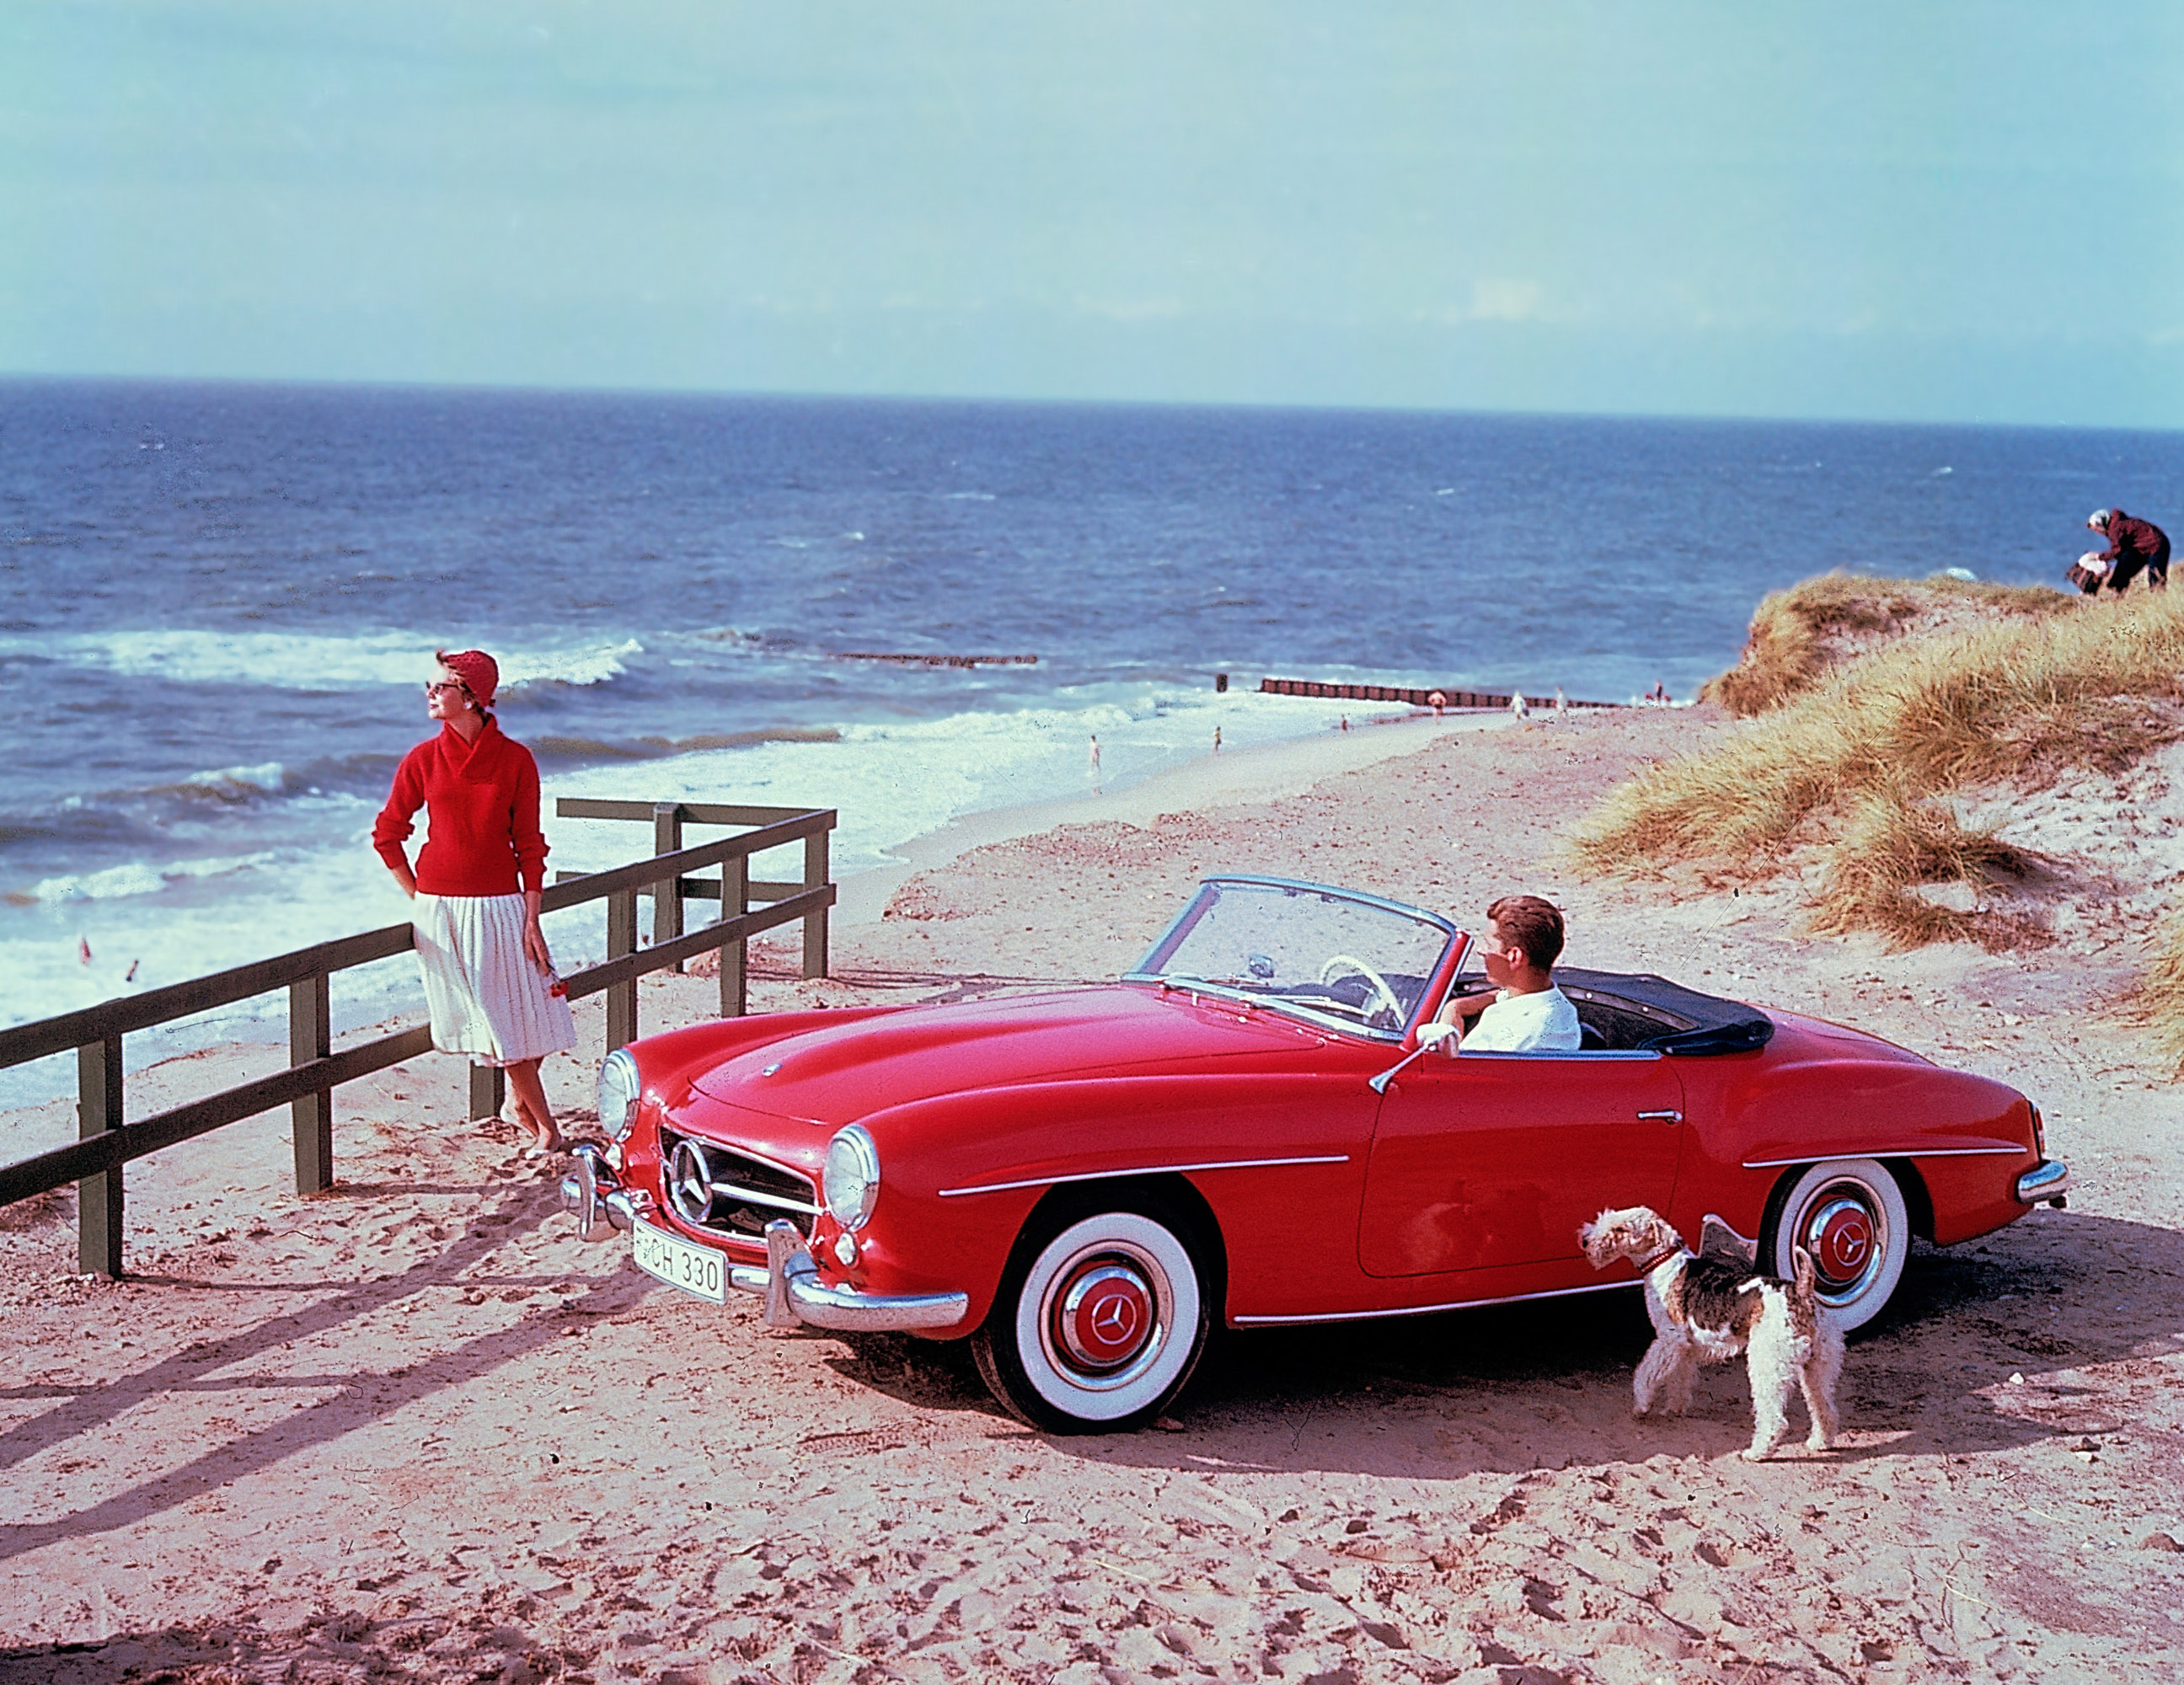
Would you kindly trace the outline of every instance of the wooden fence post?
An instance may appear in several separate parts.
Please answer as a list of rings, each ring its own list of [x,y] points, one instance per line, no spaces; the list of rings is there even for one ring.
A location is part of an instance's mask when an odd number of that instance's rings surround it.
[[[606,991],[605,1047],[609,1053],[638,1038],[638,981],[634,977],[609,986]],[[633,888],[612,893],[608,898],[607,959],[610,961],[636,952],[638,891]]]
[[[469,1111],[473,1121],[499,1117],[506,1099],[506,1075],[503,1068],[473,1064],[469,1070]]]
[[[740,1017],[748,1011],[747,973],[748,940],[738,935],[719,949],[721,1013],[725,1017]],[[738,919],[749,911],[749,861],[748,855],[738,855],[722,862],[722,896],[721,916],[723,921]]]
[[[122,1274],[125,1209],[123,1169],[120,1165],[79,1181],[79,1270],[118,1278]],[[124,1121],[122,1037],[117,1034],[78,1049],[79,1137],[86,1140],[121,1126]]]
[[[292,1153],[298,1193],[309,1193],[329,1188],[334,1181],[332,1092],[329,1087],[292,1101]],[[328,1057],[331,1054],[330,975],[323,971],[289,985],[290,1053],[292,1067]]]
[[[822,906],[804,915],[803,976],[807,980],[828,976],[828,909]],[[828,883],[830,832],[822,829],[805,838],[804,887],[809,890]]]
[[[684,934],[683,905],[679,877],[671,877],[654,887],[652,940],[655,944]],[[682,848],[683,809],[678,803],[655,803],[653,809],[655,855],[677,853]],[[679,974],[684,970],[683,962],[677,961],[672,969]]]

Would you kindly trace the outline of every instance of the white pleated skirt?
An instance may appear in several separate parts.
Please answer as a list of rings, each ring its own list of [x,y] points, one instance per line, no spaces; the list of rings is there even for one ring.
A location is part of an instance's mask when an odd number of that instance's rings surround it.
[[[488,1066],[506,1066],[574,1047],[576,1039],[570,1005],[523,951],[526,900],[518,893],[487,897],[443,897],[420,892],[413,899],[413,928],[436,1048]]]

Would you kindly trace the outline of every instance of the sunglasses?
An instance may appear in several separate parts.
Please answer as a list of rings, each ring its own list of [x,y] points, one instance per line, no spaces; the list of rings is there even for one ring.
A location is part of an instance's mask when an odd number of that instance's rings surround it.
[[[422,687],[426,697],[434,697],[445,691],[455,691],[468,695],[467,687],[459,681],[427,681]]]

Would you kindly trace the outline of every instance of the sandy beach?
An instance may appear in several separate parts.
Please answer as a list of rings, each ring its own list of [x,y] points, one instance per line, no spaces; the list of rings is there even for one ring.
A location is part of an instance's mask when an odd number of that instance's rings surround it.
[[[131,1166],[127,1278],[76,1277],[70,1198],[0,1211],[0,1682],[493,1680],[746,1682],[1269,1680],[1532,1685],[1733,1680],[2126,1679],[2163,1676],[2183,1650],[2184,1101],[2125,1002],[2148,907],[2172,891],[2184,770],[2159,757],[2025,809],[2048,849],[2081,863],[2057,878],[2053,946],[1996,954],[1959,943],[1891,956],[1875,942],[1801,934],[1796,880],[1762,891],[1579,878],[1560,852],[1571,826],[1632,769],[1739,728],[1711,711],[1633,709],[1553,718],[1410,720],[1200,762],[1113,796],[968,819],[911,845],[900,866],[845,882],[829,980],[798,981],[788,938],[759,956],[753,1007],[922,1001],[1113,975],[1138,956],[1201,873],[1226,868],[1323,879],[1478,917],[1493,895],[1522,887],[1568,910],[1572,965],[1635,970],[1850,1023],[2032,1093],[2078,1182],[2070,1203],[1958,1249],[1916,1248],[1893,1308],[1851,1343],[1840,1449],[1751,1465],[1741,1370],[1709,1371],[1689,1417],[1634,1422],[1628,1381],[1649,1333],[1635,1293],[1373,1325],[1235,1335],[1221,1343],[1161,1432],[1072,1439],[1036,1435],[1001,1413],[960,1352],[905,1338],[767,1332],[751,1299],[717,1310],[650,1282],[613,1243],[582,1244],[512,1135],[463,1122],[464,1067],[435,1056],[337,1093],[337,1186],[308,1200],[292,1193],[285,1115],[260,1118]],[[224,1047],[131,1077],[132,1115],[272,1066],[280,1049]],[[582,1132],[602,1032],[596,1001],[578,1019],[589,1045],[548,1062],[549,1087]],[[668,976],[642,986],[646,1030],[704,1017],[713,983]],[[59,1104],[0,1123],[11,1143],[69,1128]]]

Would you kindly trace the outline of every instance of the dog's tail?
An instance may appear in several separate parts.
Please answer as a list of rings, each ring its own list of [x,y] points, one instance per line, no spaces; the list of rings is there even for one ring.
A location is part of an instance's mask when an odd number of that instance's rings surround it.
[[[1809,1303],[1814,1297],[1817,1282],[1817,1270],[1813,1258],[1806,1249],[1801,1246],[1793,1248],[1794,1270],[1793,1283],[1796,1297]]]

